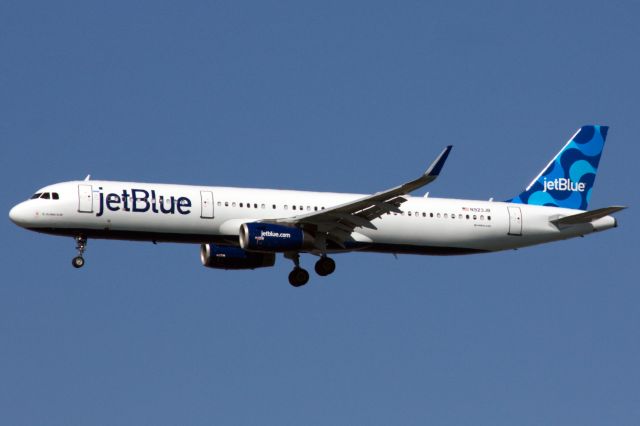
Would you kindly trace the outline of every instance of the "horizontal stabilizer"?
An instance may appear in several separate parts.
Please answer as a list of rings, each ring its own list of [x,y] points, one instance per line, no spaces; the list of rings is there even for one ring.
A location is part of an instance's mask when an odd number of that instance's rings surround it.
[[[627,207],[621,206],[612,206],[609,207],[598,209],[556,219],[550,222],[557,226],[562,225],[573,225],[592,222],[593,221],[622,210]]]

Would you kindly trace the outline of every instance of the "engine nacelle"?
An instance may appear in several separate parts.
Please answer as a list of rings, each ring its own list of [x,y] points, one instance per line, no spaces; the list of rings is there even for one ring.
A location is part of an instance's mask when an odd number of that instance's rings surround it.
[[[314,247],[314,238],[308,233],[298,228],[275,224],[263,223],[246,223],[241,225],[239,237],[241,247],[246,250],[268,252],[278,252],[297,251],[303,249],[310,249]]]
[[[201,244],[200,256],[202,264],[207,267],[219,269],[253,269],[265,267],[272,267],[275,263],[275,253],[256,253],[248,252],[238,247],[220,246],[212,244]]]

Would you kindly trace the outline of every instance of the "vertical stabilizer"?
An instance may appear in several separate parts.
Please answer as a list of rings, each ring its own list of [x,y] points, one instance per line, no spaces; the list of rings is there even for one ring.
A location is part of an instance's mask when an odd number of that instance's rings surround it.
[[[601,155],[608,130],[608,126],[588,125],[580,128],[560,151],[533,180],[521,194],[508,201],[514,203],[550,206],[587,210]]]

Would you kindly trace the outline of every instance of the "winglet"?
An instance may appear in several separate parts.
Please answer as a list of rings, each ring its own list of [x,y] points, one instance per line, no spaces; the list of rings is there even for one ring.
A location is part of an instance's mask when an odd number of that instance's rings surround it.
[[[444,164],[447,159],[452,148],[452,145],[448,145],[434,161],[427,170],[424,174],[426,176],[430,176],[437,177],[443,168]]]

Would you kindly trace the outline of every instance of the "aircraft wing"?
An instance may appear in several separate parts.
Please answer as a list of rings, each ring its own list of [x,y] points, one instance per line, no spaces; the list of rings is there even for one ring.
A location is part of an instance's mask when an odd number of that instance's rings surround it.
[[[323,237],[341,246],[346,241],[350,239],[350,235],[356,227],[362,227],[376,229],[371,221],[389,212],[400,212],[399,206],[407,200],[403,196],[434,181],[439,175],[452,148],[449,144],[439,155],[422,175],[416,179],[393,188],[370,195],[353,201],[319,211],[292,217],[266,221],[269,222],[301,227],[315,234],[316,238]]]

